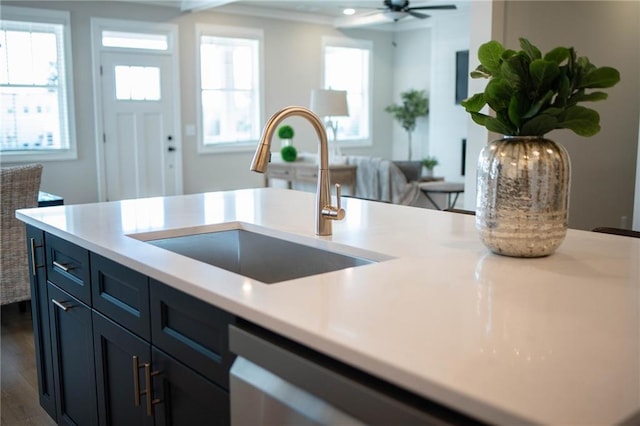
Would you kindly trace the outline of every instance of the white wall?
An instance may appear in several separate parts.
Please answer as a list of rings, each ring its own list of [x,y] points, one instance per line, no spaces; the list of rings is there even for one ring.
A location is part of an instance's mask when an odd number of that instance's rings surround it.
[[[428,154],[438,158],[440,165],[436,167],[434,171],[437,176],[443,176],[446,181],[457,182],[463,182],[465,177],[461,174],[462,140],[467,138],[467,113],[461,105],[455,103],[456,79],[456,52],[469,49],[470,26],[468,9],[464,7],[459,15],[448,15],[437,20],[432,32],[431,83],[431,96],[434,107],[430,114],[430,126]]]
[[[401,104],[400,93],[413,89],[418,90],[423,90],[431,97],[430,89],[431,71],[431,28],[420,28],[411,30],[397,32],[394,37],[393,60],[394,71],[393,76],[393,89],[394,95],[392,104]],[[393,128],[392,141],[393,145],[392,160],[419,160],[427,155],[430,116],[417,118],[416,127],[412,135],[412,158],[408,159],[408,134],[397,121],[393,121]],[[432,103],[430,98],[430,108]]]
[[[640,107],[640,2],[612,1],[603,2],[583,1],[559,1],[549,2],[527,1],[496,2],[490,13],[486,4],[480,1],[471,20],[484,23],[491,26],[491,37],[511,48],[518,49],[518,37],[526,37],[545,52],[559,45],[574,46],[579,56],[587,56],[598,66],[608,65],[618,68],[621,73],[621,83],[608,91],[610,99],[590,105],[600,113],[602,130],[598,135],[590,138],[580,137],[568,131],[553,131],[547,136],[566,146],[572,161],[572,174],[569,227],[589,230],[597,226],[618,227],[622,225],[630,226],[630,219],[633,214],[634,192],[638,144],[638,126]],[[477,151],[487,140],[483,134],[474,134],[468,157],[477,159]],[[472,49],[487,40],[487,27],[472,31]],[[475,179],[475,162],[466,180],[468,189]],[[475,205],[469,190],[465,198],[465,208]],[[488,13],[493,17],[487,20]]]

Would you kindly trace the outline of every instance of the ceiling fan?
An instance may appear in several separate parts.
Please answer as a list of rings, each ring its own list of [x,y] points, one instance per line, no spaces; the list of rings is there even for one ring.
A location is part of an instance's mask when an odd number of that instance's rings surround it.
[[[375,11],[363,14],[346,17],[341,17],[336,20],[335,26],[340,28],[353,27],[377,24],[390,21],[396,22],[399,20],[409,16],[420,19],[425,19],[431,16],[417,11],[428,10],[452,10],[457,8],[454,4],[444,5],[420,6],[411,7],[409,0],[383,0],[383,8],[379,8]]]

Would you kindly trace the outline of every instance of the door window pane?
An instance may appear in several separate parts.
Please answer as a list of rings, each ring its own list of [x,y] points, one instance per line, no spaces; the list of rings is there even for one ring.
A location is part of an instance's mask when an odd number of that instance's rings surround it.
[[[161,99],[160,75],[160,69],[156,67],[128,66],[115,66],[115,77],[116,99],[121,100],[136,100],[157,101]]]

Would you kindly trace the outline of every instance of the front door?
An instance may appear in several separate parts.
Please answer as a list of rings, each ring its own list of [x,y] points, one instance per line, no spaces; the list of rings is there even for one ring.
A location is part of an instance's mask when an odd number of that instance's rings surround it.
[[[175,195],[181,192],[178,162],[176,131],[173,127],[175,110],[171,56],[154,54],[102,51],[101,56],[101,68],[104,141],[104,162],[106,197],[108,201],[155,196]]]

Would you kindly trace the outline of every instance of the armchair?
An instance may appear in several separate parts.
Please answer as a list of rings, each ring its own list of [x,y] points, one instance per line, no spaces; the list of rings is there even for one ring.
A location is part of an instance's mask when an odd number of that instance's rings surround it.
[[[0,169],[0,202],[1,206],[0,223],[1,258],[0,273],[0,305],[30,300],[30,286],[25,227],[15,216],[15,210],[23,208],[38,207],[38,196],[43,166],[39,164],[28,165],[5,168]]]

